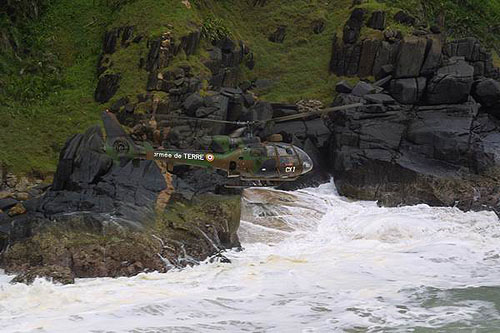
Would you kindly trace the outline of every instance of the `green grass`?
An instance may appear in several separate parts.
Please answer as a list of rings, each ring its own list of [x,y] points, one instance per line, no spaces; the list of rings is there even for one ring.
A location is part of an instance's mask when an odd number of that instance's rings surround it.
[[[500,0],[463,0],[459,1],[455,0],[387,0],[388,4],[405,9],[410,13],[418,17],[424,22],[431,24],[436,23],[436,20],[441,14],[444,18],[446,29],[453,37],[461,37],[474,35],[490,46],[500,47],[500,34],[491,30],[494,25],[497,25],[500,19]]]

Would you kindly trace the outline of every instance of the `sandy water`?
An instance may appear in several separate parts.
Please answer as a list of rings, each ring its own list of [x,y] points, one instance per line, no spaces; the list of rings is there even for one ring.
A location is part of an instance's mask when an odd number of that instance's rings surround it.
[[[245,251],[226,253],[232,264],[210,263],[165,274],[151,273],[129,278],[79,279],[75,285],[61,286],[40,279],[30,286],[7,283],[12,278],[0,273],[0,332],[303,332],[500,332],[500,222],[495,214],[487,212],[463,212],[454,208],[432,208],[426,205],[392,208],[380,208],[373,202],[351,201],[337,195],[333,184],[325,184],[319,187],[292,192],[284,192],[267,189],[249,189],[245,191],[240,235]]]

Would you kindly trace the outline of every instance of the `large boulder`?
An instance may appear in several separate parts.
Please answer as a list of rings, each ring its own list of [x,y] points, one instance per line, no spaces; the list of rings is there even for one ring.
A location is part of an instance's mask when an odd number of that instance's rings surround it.
[[[478,81],[474,84],[473,95],[476,100],[482,105],[486,107],[490,107],[500,105],[500,82],[492,79],[486,79]]]
[[[401,43],[397,57],[395,67],[394,76],[397,78],[418,77],[423,64],[425,59],[426,49],[427,42],[425,38],[411,36],[404,39]]]
[[[373,108],[365,107],[345,110],[331,114],[328,123],[332,133],[330,152],[332,173],[339,192],[343,195],[359,199],[378,200],[380,204],[390,205],[426,203],[432,205],[456,205],[463,209],[492,209],[500,213],[500,196],[496,190],[500,184],[500,123],[484,113],[478,113],[479,106],[473,102],[461,105],[419,106],[388,105],[377,108],[378,112],[373,114]],[[349,96],[339,96],[337,103],[346,104],[353,101]]]
[[[473,82],[474,68],[462,59],[458,58],[454,58],[446,65],[440,68],[435,75],[429,82],[427,86],[427,102],[430,104],[454,104],[463,103],[468,100],[471,90]]]
[[[414,104],[420,101],[425,91],[426,80],[423,76],[418,78],[414,78],[396,79],[391,80],[390,87],[390,91],[393,97],[399,102],[403,104]]]

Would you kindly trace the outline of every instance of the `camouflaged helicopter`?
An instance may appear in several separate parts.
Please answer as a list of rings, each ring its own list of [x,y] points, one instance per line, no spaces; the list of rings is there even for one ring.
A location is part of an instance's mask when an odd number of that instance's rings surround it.
[[[128,136],[114,114],[108,111],[103,112],[102,117],[106,134],[105,150],[113,159],[118,160],[125,158],[135,160],[140,159],[164,161],[169,171],[173,171],[173,165],[186,165],[205,168],[224,170],[229,178],[237,178],[243,182],[247,182],[249,186],[270,185],[278,185],[283,182],[295,180],[311,171],[314,167],[313,162],[306,152],[293,144],[282,142],[281,135],[272,135],[263,143],[259,137],[253,135],[252,127],[270,122],[282,122],[352,108],[363,106],[362,102],[348,105],[333,107],[322,110],[280,117],[267,120],[248,121],[244,122],[184,117],[176,117],[177,120],[205,121],[237,125],[241,127],[230,135],[217,135],[204,138],[209,140],[208,150],[155,149],[148,141],[139,146]],[[249,129],[247,136],[240,137],[245,129]]]

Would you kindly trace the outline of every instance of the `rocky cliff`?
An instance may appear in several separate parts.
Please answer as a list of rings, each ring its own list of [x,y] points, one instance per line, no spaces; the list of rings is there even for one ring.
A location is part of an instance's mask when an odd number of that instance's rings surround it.
[[[256,134],[264,140],[270,135],[280,133],[284,139],[304,149],[314,160],[315,171],[295,182],[282,185],[285,190],[318,185],[333,176],[340,194],[356,199],[377,200],[383,205],[418,204],[457,206],[463,210],[500,209],[500,92],[499,71],[489,45],[475,37],[452,38],[442,22],[431,23],[398,8],[372,1],[342,2],[340,11],[333,3],[265,1],[234,2],[227,8],[209,0],[148,2],[149,7],[140,7],[142,2],[120,3],[112,8],[114,23],[97,27],[95,21],[85,22],[85,29],[100,29],[99,46],[89,47],[96,61],[85,60],[73,66],[91,65],[92,79],[85,81],[85,93],[63,93],[74,102],[56,103],[70,107],[66,118],[88,116],[107,107],[128,128],[132,139],[166,147],[197,148],[203,135],[228,134],[236,129],[233,125],[166,121],[164,116],[186,116],[212,120],[251,121],[314,111],[333,100],[333,106],[363,102],[363,107],[332,113],[322,119],[313,117],[256,128]],[[53,180],[31,182],[0,169],[0,225],[1,268],[19,275],[17,281],[31,281],[36,275],[49,276],[65,283],[79,277],[131,275],[152,270],[165,271],[211,258],[222,258],[222,250],[238,246],[239,194],[225,190],[226,174],[177,166],[170,174],[163,165],[144,161],[114,161],[103,152],[103,136],[98,125],[70,137],[62,148]],[[263,19],[250,25],[245,13],[256,13]],[[132,23],[128,18],[142,15],[147,10],[147,20]],[[63,129],[61,110],[56,108],[55,121]],[[225,22],[213,13],[230,20],[242,20],[244,26]],[[71,53],[66,61],[80,59]],[[13,123],[10,115],[1,125]],[[82,110],[70,109],[81,102]],[[298,15],[301,20],[286,21]],[[155,6],[165,11],[150,11]]]

